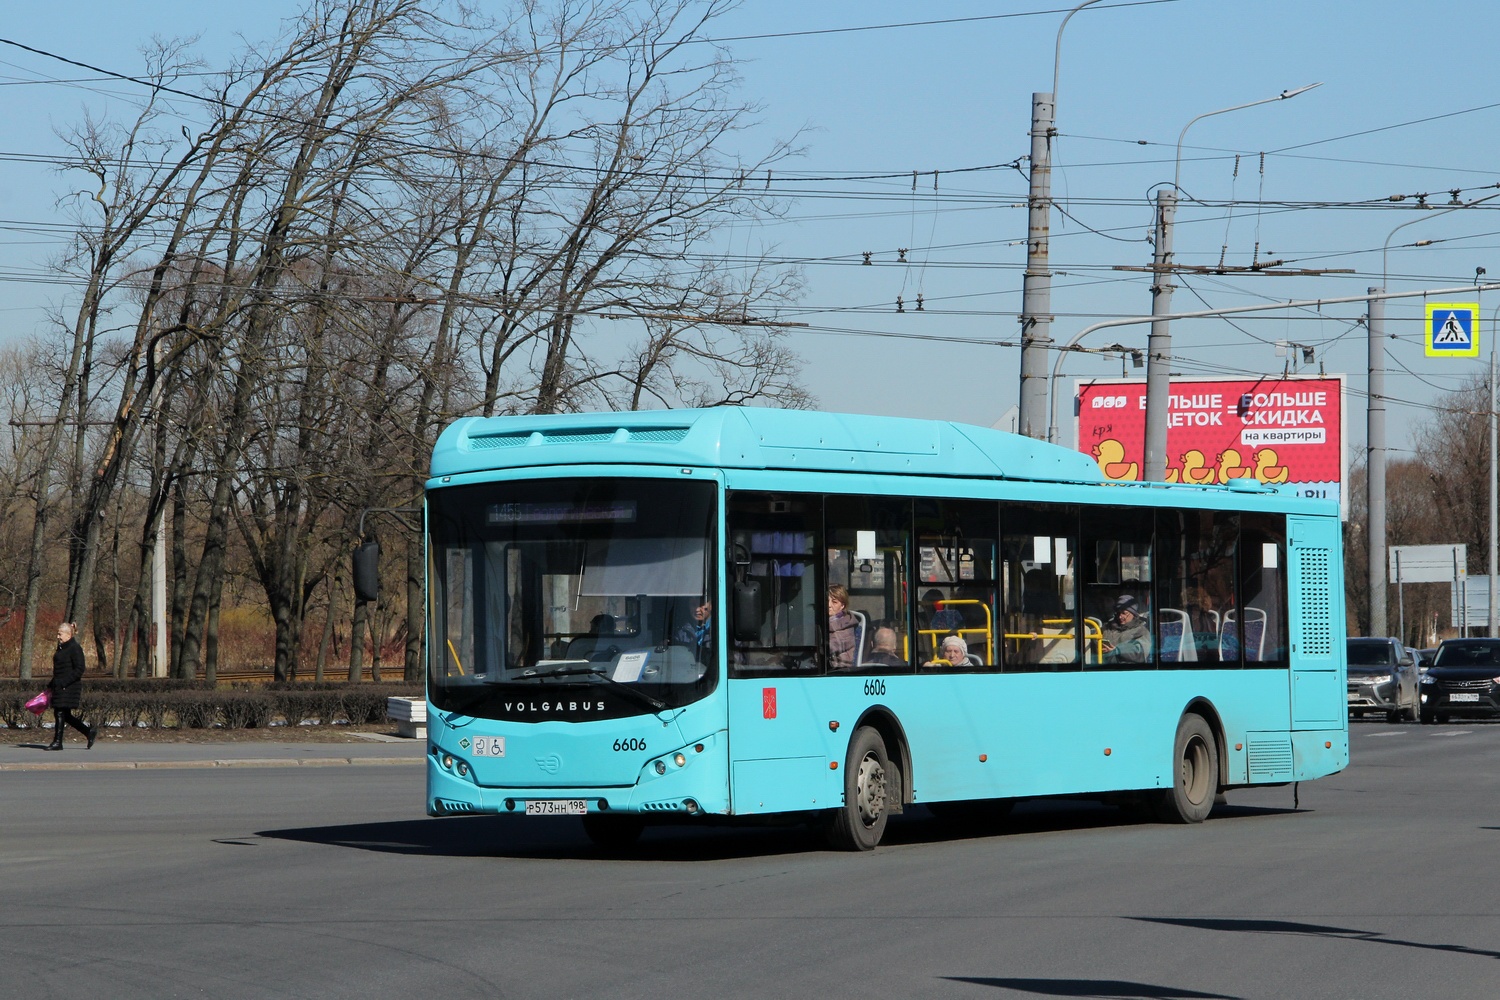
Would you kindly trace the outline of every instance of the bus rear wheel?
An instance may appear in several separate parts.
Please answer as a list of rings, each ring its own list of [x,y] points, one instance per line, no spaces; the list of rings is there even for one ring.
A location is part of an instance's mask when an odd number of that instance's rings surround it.
[[[1181,718],[1174,738],[1172,787],[1160,792],[1156,811],[1161,821],[1177,823],[1199,823],[1206,819],[1213,807],[1218,791],[1219,770],[1217,744],[1211,728],[1201,716],[1190,713]]]
[[[881,841],[888,819],[888,779],[892,772],[884,741],[877,731],[869,727],[861,727],[855,731],[850,742],[844,767],[844,805],[827,816],[825,832],[830,845],[839,850],[867,851],[872,849]]]
[[[582,818],[582,825],[585,833],[593,844],[601,848],[612,850],[625,848],[634,844],[640,837],[644,829],[644,821],[638,817],[626,815],[604,815],[589,813]]]

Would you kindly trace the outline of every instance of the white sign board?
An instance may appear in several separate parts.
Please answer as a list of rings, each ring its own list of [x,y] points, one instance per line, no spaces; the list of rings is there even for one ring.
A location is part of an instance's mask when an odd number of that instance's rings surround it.
[[[1466,576],[1466,544],[1443,544],[1439,545],[1422,545],[1392,546],[1389,551],[1389,577],[1392,582],[1407,583],[1452,582],[1456,579],[1462,581]]]
[[[1479,629],[1489,629],[1489,594],[1490,578],[1487,574],[1468,577],[1461,594],[1453,594],[1450,599],[1451,621],[1456,624],[1465,622],[1470,630]],[[1464,607],[1460,609],[1460,595],[1464,602]]]

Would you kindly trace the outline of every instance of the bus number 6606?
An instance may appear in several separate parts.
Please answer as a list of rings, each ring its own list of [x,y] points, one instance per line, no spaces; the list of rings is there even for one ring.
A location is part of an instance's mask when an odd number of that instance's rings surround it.
[[[642,739],[629,738],[627,739],[618,739],[614,741],[612,748],[615,752],[634,751],[644,752],[646,749],[646,742]]]
[[[884,679],[871,679],[864,682],[864,694],[867,696],[886,696],[886,687]]]

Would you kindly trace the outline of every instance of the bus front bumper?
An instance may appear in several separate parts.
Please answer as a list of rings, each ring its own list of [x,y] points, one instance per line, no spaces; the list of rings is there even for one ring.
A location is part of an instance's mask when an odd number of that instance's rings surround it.
[[[487,786],[478,784],[466,757],[431,743],[427,757],[427,814],[433,816],[482,814],[551,816],[602,813],[690,817],[708,814],[724,815],[729,812],[728,782],[722,734],[715,734],[675,751],[653,758],[643,765],[633,786]]]

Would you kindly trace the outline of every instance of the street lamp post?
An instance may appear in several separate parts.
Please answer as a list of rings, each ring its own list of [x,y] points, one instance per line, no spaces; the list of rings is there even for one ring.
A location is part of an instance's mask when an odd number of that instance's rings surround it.
[[[1026,436],[1041,437],[1045,433],[1048,353],[1052,345],[1051,337],[1049,237],[1050,213],[1050,147],[1055,131],[1055,102],[1059,79],[1062,32],[1072,15],[1101,0],[1087,0],[1070,9],[1059,27],[1055,46],[1053,88],[1051,93],[1033,93],[1030,136],[1027,261],[1023,279],[1019,400],[1019,431]]]
[[[1163,318],[1153,322],[1148,340],[1145,429],[1144,480],[1164,482],[1166,474],[1167,403],[1170,390],[1170,369],[1172,356],[1170,320]],[[1152,293],[1153,316],[1166,317],[1171,313],[1172,281],[1172,232],[1179,187],[1182,144],[1187,131],[1197,122],[1205,118],[1291,98],[1321,85],[1321,83],[1286,90],[1275,96],[1207,112],[1192,119],[1182,128],[1177,141],[1172,189],[1158,189],[1156,197],[1157,204]]]
[[[1500,193],[1494,193],[1468,202],[1421,215],[1398,225],[1389,232],[1382,245],[1382,276],[1380,286],[1370,288],[1367,318],[1368,360],[1367,445],[1367,551],[1368,607],[1371,635],[1382,636],[1387,633],[1387,592],[1388,584],[1386,514],[1387,454],[1385,388],[1385,289],[1388,279],[1388,250],[1392,238],[1403,228],[1500,197]],[[1431,243],[1424,239],[1413,245],[1425,246]]]

